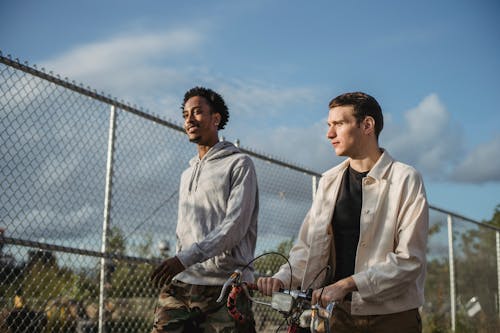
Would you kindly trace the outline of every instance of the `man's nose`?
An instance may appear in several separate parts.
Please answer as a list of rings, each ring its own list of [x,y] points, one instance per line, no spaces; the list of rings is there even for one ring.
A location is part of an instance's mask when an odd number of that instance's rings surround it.
[[[335,137],[336,137],[336,133],[333,127],[330,127],[327,132],[326,137],[327,135],[327,138],[331,139]]]
[[[193,113],[187,113],[184,120],[186,124],[187,123],[190,122],[193,118]]]

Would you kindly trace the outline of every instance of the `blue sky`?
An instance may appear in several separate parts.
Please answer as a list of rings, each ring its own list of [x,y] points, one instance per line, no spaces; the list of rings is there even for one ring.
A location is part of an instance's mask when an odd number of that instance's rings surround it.
[[[227,129],[220,133],[231,141],[239,139],[243,146],[319,172],[323,171],[339,162],[325,137],[328,102],[339,93],[361,89],[377,98],[384,111],[386,124],[379,141],[396,158],[413,165],[423,174],[431,204],[478,220],[489,219],[500,200],[500,20],[500,4],[496,1],[312,1],[94,1],[22,1],[0,0],[0,50],[106,93],[142,107],[156,114],[179,123],[181,118],[179,107],[184,91],[195,85],[206,85],[222,93],[230,107],[231,117]]]

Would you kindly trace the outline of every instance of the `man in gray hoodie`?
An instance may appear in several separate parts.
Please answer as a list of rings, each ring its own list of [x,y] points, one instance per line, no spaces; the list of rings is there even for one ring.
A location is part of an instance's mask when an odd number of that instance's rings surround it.
[[[249,301],[241,298],[240,303],[251,319],[243,324],[239,324],[229,316],[225,307],[215,302],[223,284],[235,269],[243,269],[254,257],[257,232],[258,200],[257,180],[254,166],[250,158],[229,142],[219,141],[218,130],[223,129],[229,118],[228,109],[222,97],[212,90],[201,87],[195,87],[186,92],[182,106],[185,131],[190,141],[197,145],[198,154],[190,160],[190,165],[183,173],[180,180],[176,256],[167,259],[154,270],[150,280],[157,286],[162,287],[159,299],[159,306],[155,312],[154,333],[167,332],[255,332]],[[253,267],[243,270],[243,280],[253,281]]]

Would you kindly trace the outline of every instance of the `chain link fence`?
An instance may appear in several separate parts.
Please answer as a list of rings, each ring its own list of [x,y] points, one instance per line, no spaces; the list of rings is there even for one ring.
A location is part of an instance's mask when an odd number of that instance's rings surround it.
[[[0,227],[3,231],[0,242],[0,332],[150,332],[154,311],[158,291],[149,284],[149,275],[154,264],[174,251],[179,179],[190,158],[196,154],[195,146],[187,141],[180,126],[96,92],[0,54]],[[449,214],[433,208],[429,244],[429,273],[423,319],[426,332],[472,331],[483,332],[498,331],[498,230],[483,227],[468,220],[452,221],[453,228],[448,224]],[[256,256],[268,251],[287,253],[310,205],[319,174],[241,148],[253,158],[257,172],[260,195],[259,231]],[[255,311],[259,332],[274,331],[279,323],[277,315],[257,305]],[[265,256],[254,263],[258,274],[272,274],[284,261],[278,257]],[[469,268],[470,260],[481,260],[481,277]],[[450,275],[450,262],[457,264]],[[450,260],[449,244],[455,251]],[[448,243],[451,228],[453,242]]]

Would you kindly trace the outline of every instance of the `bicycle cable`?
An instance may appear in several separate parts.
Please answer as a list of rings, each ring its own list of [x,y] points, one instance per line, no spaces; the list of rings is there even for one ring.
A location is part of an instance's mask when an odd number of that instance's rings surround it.
[[[273,251],[269,252],[266,252],[254,258],[245,265],[242,269],[242,271],[248,268],[253,262],[262,257],[267,255],[274,254],[280,256],[285,259],[289,267],[290,271],[290,280],[289,289],[287,290],[291,291],[292,289],[292,275],[293,277],[292,271],[292,267],[288,258],[281,253]]]

